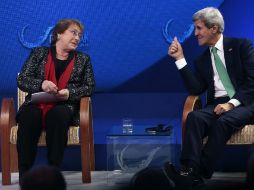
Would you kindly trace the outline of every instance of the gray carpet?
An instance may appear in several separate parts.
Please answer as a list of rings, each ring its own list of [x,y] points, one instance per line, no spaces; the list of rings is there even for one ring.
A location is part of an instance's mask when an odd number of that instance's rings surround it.
[[[105,171],[96,171],[92,172],[92,184],[81,184],[81,173],[76,171],[65,171],[63,173],[67,183],[67,190],[82,190],[80,189],[87,190],[127,190],[127,180],[124,181],[123,178],[118,178],[120,179],[115,178],[115,174],[109,173]],[[211,180],[207,180],[204,190],[245,190],[245,173],[224,173],[216,172]],[[8,186],[4,186],[0,185],[1,190],[19,190],[18,181],[18,173],[12,173],[12,185]],[[1,173],[0,175],[0,184],[1,182]]]

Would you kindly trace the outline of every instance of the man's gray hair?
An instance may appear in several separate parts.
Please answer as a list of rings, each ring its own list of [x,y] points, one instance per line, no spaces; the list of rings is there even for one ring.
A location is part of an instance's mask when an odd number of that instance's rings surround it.
[[[193,14],[192,20],[195,22],[196,20],[200,20],[204,23],[206,27],[211,28],[215,25],[217,25],[220,33],[223,33],[224,29],[224,20],[222,15],[218,9],[213,7],[208,7],[203,9],[202,9]]]

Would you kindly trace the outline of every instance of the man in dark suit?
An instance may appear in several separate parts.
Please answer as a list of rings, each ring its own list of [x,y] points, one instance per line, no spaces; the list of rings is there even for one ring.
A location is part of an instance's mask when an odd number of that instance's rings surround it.
[[[182,165],[178,173],[170,163],[165,164],[165,169],[168,175],[175,180],[176,186],[180,189],[194,189],[203,185],[203,177],[210,179],[215,169],[216,161],[223,151],[225,144],[234,133],[241,129],[244,125],[253,123],[254,113],[253,115],[254,91],[254,50],[251,42],[245,39],[227,38],[222,34],[224,30],[224,22],[223,17],[217,8],[209,7],[196,12],[193,16],[193,20],[195,27],[195,35],[200,46],[208,46],[208,48],[194,63],[196,70],[195,74],[190,71],[186,62],[181,45],[175,37],[167,53],[176,60],[176,65],[180,72],[186,87],[190,94],[194,95],[198,95],[204,92],[207,92],[207,105],[201,110],[192,112],[187,116],[186,127],[180,161]],[[208,135],[208,142],[203,146],[202,139]]]

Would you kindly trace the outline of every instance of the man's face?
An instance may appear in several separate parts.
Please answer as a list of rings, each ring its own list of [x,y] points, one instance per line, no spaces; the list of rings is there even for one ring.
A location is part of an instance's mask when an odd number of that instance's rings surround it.
[[[197,37],[198,43],[201,46],[207,45],[208,46],[212,46],[216,43],[217,39],[217,32],[215,32],[215,28],[214,27],[210,28],[210,29],[205,26],[204,22],[200,21],[202,20],[197,20],[194,22],[195,28],[195,36]]]

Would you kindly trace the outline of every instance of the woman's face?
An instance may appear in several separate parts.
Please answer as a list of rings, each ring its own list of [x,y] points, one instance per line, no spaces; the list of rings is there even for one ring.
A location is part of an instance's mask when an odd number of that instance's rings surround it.
[[[73,24],[72,24],[61,34],[59,34],[58,41],[56,42],[56,46],[58,46],[64,50],[67,51],[72,51],[76,49],[79,43],[82,36],[81,30],[80,29],[77,25]]]

